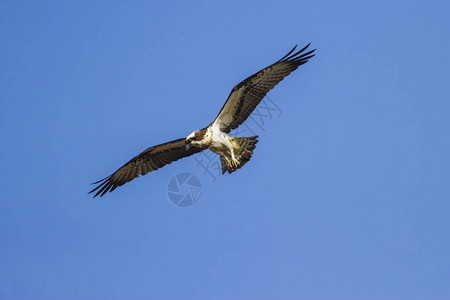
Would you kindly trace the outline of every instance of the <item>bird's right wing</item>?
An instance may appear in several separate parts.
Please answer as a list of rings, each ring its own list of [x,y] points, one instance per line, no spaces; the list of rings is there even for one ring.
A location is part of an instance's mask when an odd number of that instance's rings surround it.
[[[227,133],[241,125],[249,116],[270,90],[272,89],[287,76],[301,65],[305,64],[309,59],[313,57],[315,49],[307,52],[305,52],[309,45],[294,53],[296,46],[287,54],[282,58],[273,64],[259,71],[238,84],[233,88],[227,100],[213,123],[218,124],[220,129]]]
[[[181,138],[170,142],[151,147],[147,149],[132,159],[111,175],[99,181],[92,183],[94,184],[98,184],[98,186],[88,193],[91,193],[97,191],[93,198],[99,195],[102,196],[109,191],[110,192],[128,182],[142,175],[145,175],[177,160],[194,154],[203,151],[204,149],[192,147],[187,150],[185,148],[185,138]]]

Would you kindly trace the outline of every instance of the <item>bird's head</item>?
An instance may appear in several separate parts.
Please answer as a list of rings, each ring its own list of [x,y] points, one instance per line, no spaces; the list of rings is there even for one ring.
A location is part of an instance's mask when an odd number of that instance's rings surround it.
[[[202,141],[204,137],[205,133],[205,130],[201,129],[203,130],[197,130],[193,132],[189,135],[187,137],[185,140],[185,149],[188,150],[189,150],[190,147],[194,147],[203,148],[203,144]]]

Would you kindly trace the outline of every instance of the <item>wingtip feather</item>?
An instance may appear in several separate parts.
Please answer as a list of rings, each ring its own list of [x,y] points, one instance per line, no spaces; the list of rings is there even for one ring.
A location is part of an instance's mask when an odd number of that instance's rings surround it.
[[[89,192],[87,193],[90,194],[96,191],[98,192],[92,197],[94,198],[98,196],[99,194],[103,192],[105,188],[109,185],[111,185],[111,182],[109,182],[109,178],[110,179],[112,175],[111,175],[93,183],[91,184],[98,184],[98,186],[97,186]],[[100,197],[104,195],[104,193],[103,193]]]
[[[287,57],[293,52],[294,52],[298,45],[297,43],[293,48],[293,49],[288,52],[287,54],[277,61],[278,62],[282,61],[283,60]]]

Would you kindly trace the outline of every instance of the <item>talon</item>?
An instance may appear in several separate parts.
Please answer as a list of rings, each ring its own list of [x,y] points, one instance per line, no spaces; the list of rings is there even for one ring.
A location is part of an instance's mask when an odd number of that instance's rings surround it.
[[[234,167],[237,168],[239,164],[239,161],[233,158],[232,161]]]

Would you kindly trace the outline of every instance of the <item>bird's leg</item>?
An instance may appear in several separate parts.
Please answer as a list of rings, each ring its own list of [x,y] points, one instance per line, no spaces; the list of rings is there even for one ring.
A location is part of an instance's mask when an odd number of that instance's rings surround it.
[[[240,163],[238,159],[236,159],[235,153],[235,149],[236,151],[240,148],[239,147],[238,143],[231,137],[224,133],[222,138],[226,139],[227,143],[225,144],[228,151],[228,155],[224,155],[225,158],[227,162],[227,164],[231,169],[236,170]]]
[[[232,166],[232,162],[229,158],[229,157],[224,155],[223,157],[224,157],[228,166],[232,168],[233,164]]]
[[[237,168],[239,165],[239,160],[237,160],[234,153],[234,149],[232,147],[230,152],[231,154],[231,163],[234,168]]]

